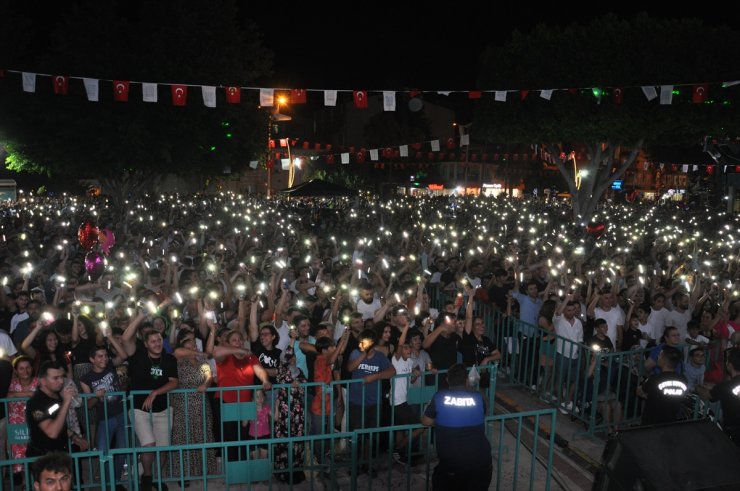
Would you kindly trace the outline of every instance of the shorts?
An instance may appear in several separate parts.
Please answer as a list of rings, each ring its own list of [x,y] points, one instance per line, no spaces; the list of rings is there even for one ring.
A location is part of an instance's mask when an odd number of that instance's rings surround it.
[[[150,412],[134,409],[130,412],[130,416],[135,429],[136,436],[140,446],[169,446],[171,439],[172,417],[172,409],[168,408],[160,412]]]
[[[414,412],[410,406],[406,403],[402,403],[393,407],[394,421],[394,425],[401,425],[418,424],[420,421],[418,414]]]

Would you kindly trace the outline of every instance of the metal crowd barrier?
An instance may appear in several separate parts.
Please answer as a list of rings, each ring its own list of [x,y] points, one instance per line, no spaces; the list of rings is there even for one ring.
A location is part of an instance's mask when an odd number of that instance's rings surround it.
[[[140,454],[155,453],[155,470],[166,460],[184,462],[188,453],[198,453],[204,458],[207,453],[219,451],[225,456],[233,449],[242,455],[236,460],[223,458],[218,470],[212,473],[203,472],[196,476],[171,472],[166,465],[162,474],[155,477],[155,488],[160,489],[160,482],[184,486],[201,484],[203,489],[250,485],[263,482],[271,489],[278,486],[293,489],[303,479],[309,481],[311,490],[318,485],[346,486],[356,490],[359,482],[371,489],[430,489],[435,455],[432,430],[421,425],[398,425],[347,432],[228,442],[212,442],[174,446],[115,448],[106,453],[95,451],[72,453],[75,477],[73,489],[80,491],[94,488],[114,491],[117,484],[122,484],[132,491],[139,491],[140,471],[137,462]],[[486,433],[492,446],[493,478],[497,489],[549,489],[553,464],[554,442],[556,418],[554,409],[486,417]],[[406,435],[410,459],[404,463],[398,463],[380,442],[387,441],[392,446],[401,435]],[[21,464],[27,484],[31,482],[30,465],[34,459],[0,460],[0,475],[7,473],[13,464]],[[120,481],[112,480],[115,457],[123,457],[127,463],[128,471]],[[275,455],[286,452],[288,456],[287,465],[281,468],[274,466]],[[259,446],[266,446],[266,457],[255,456],[253,452]],[[14,491],[22,488],[11,482],[7,488]],[[421,435],[415,441],[411,436],[422,429]]]

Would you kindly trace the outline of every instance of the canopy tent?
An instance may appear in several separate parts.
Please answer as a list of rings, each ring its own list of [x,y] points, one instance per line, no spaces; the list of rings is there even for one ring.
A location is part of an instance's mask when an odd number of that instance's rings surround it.
[[[347,188],[343,186],[318,179],[314,179],[307,182],[280,191],[280,194],[295,197],[309,197],[332,196],[357,196],[357,190]]]

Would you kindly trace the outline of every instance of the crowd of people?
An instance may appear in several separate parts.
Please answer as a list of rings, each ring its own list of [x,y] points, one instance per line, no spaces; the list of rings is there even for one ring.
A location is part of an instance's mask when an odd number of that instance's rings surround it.
[[[139,447],[290,436],[420,422],[446,410],[426,410],[407,401],[408,388],[425,384],[425,376],[460,362],[468,367],[507,363],[513,350],[527,363],[525,384],[557,401],[562,412],[575,412],[578,387],[568,383],[577,371],[592,379],[599,370],[583,361],[582,348],[608,352],[652,348],[643,367],[650,375],[640,391],[645,398],[645,424],[679,418],[674,402],[689,392],[723,402],[725,431],[739,442],[740,359],[731,347],[740,339],[740,307],[737,285],[740,256],[736,217],[711,210],[688,210],[673,204],[628,206],[604,203],[592,220],[604,227],[592,227],[573,219],[567,203],[537,199],[458,197],[378,199],[272,199],[221,194],[209,196],[146,196],[116,210],[103,198],[27,197],[2,208],[0,315],[0,396],[12,399],[0,407],[9,424],[28,422],[31,444],[10,447],[13,459],[52,451],[134,445],[125,435],[126,419],[130,417]],[[165,457],[143,452],[141,487],[149,491],[167,471],[191,477],[215,472],[217,451],[191,451],[168,467]],[[88,260],[77,230],[84,221],[112,230],[116,239],[100,271]],[[516,343],[508,342],[479,315],[485,305],[517,321]],[[273,468],[288,476],[289,463],[307,459],[304,446],[284,446],[273,453]],[[257,415],[249,421],[224,417],[223,404],[255,401]],[[614,430],[620,425],[620,406],[608,397],[609,383],[604,383],[608,395],[594,394],[604,404]],[[401,435],[388,448],[400,462],[408,462],[409,439]],[[327,448],[317,443],[310,453],[319,464],[327,463]],[[232,461],[248,457],[231,445],[222,457]],[[337,379],[348,382],[333,394],[323,386]],[[134,391],[132,414],[126,414],[125,391]],[[84,410],[91,412],[95,426],[80,425]],[[256,444],[251,458],[266,458],[265,448]],[[124,458],[115,460],[116,479],[123,473]],[[223,390],[262,384],[262,390]],[[484,372],[479,389],[489,386]],[[306,477],[294,471],[293,483]]]

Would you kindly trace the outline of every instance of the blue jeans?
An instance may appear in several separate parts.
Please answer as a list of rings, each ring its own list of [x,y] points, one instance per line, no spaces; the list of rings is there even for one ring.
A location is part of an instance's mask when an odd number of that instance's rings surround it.
[[[127,447],[126,434],[125,413],[123,412],[115,416],[111,416],[106,420],[102,420],[98,422],[96,442],[96,446],[98,450],[106,454],[110,447],[111,438],[115,435],[115,448],[119,449]],[[125,460],[125,455],[116,455],[114,461],[114,468],[116,481],[120,480]]]

